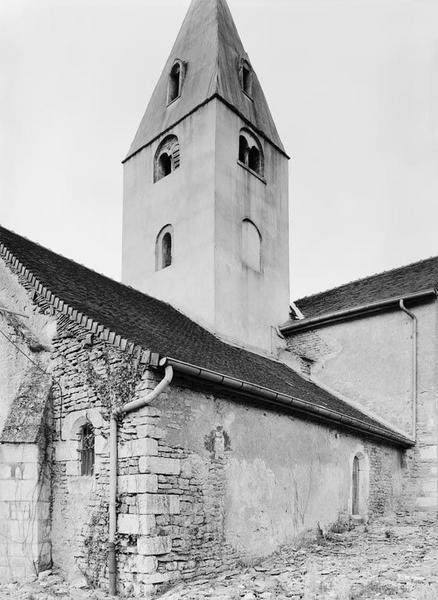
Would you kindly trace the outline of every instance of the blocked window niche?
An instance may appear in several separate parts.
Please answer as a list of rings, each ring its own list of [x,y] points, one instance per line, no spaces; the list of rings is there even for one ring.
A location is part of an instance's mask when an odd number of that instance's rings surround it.
[[[180,148],[177,136],[173,135],[169,135],[164,138],[159,145],[155,154],[154,161],[154,183],[167,176],[180,166]]]
[[[264,158],[262,148],[260,142],[255,135],[246,129],[241,129],[239,135],[239,139],[238,162],[261,177],[264,175]]]
[[[369,471],[367,458],[363,452],[357,452],[353,457],[352,461],[351,476],[351,513],[353,517],[365,517],[367,513],[368,498],[369,478]]]
[[[173,65],[169,74],[168,85],[167,100],[167,104],[169,104],[175,100],[181,95],[181,91],[183,82],[184,70],[184,64],[181,60],[176,60]]]
[[[173,242],[173,227],[169,224],[161,229],[156,239],[155,254],[155,269],[156,271],[164,269],[168,267],[172,264]]]
[[[244,219],[242,222],[242,260],[244,264],[255,271],[260,272],[261,270],[261,243],[262,239],[259,231],[255,224],[250,219]]]

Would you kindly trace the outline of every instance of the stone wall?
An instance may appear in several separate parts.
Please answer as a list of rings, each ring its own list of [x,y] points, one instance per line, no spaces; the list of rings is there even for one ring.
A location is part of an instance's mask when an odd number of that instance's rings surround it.
[[[282,544],[294,543],[310,531],[325,530],[351,513],[352,491],[352,461],[356,454],[363,455],[367,470],[361,511],[364,518],[400,510],[401,486],[403,466],[399,450],[284,414],[187,387],[175,382],[150,406],[130,415],[121,426],[118,529],[120,541],[119,568],[119,588],[123,595],[136,594],[153,595],[180,580],[213,574],[245,562],[251,563],[279,548]],[[155,379],[151,375],[149,386],[153,387]]]
[[[46,462],[44,448],[45,444],[10,444],[2,443],[0,447],[0,581],[19,580],[34,577],[39,571],[49,567],[51,563],[50,530],[50,471]]]
[[[417,416],[416,432],[413,431],[412,379],[412,320],[400,310],[372,315],[365,318],[355,319],[291,335],[288,339],[288,359],[319,383],[338,393],[364,410],[368,410],[410,437],[416,437],[417,446],[407,454],[405,487],[407,491],[406,510],[438,511],[438,476],[437,472],[438,452],[438,405],[436,400],[438,392],[437,349],[437,314],[436,301],[411,308],[418,320],[418,383],[416,412]]]

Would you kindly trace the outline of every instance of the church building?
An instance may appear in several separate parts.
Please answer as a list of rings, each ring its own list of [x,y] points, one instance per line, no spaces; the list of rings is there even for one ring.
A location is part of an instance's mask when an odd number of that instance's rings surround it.
[[[369,520],[381,515],[436,513],[438,508],[437,449],[438,332],[437,311],[438,257],[367,278],[290,303],[289,280],[289,234],[288,159],[253,66],[243,46],[225,0],[193,0],[124,162],[122,284],[106,277],[0,226],[0,580],[27,578],[53,565],[69,578],[83,576],[89,584],[123,597],[151,598],[182,581],[213,575],[243,563],[252,564],[286,544],[298,544],[304,536]]]

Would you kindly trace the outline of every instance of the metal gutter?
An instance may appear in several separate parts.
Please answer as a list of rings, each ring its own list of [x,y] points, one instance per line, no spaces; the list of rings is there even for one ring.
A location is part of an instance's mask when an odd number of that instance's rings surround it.
[[[400,309],[400,301],[407,302],[414,302],[436,297],[437,293],[435,289],[431,288],[412,294],[394,297],[348,309],[325,314],[320,316],[283,324],[279,328],[283,334],[293,333],[304,330],[326,326],[335,323],[360,317],[367,314],[384,311],[390,309]]]
[[[254,384],[223,374],[178,360],[167,356],[160,361],[161,366],[168,365],[172,366],[175,372],[223,386],[232,391],[245,395],[257,398],[268,404],[284,407],[333,424],[341,425],[346,428],[358,430],[371,436],[391,442],[406,448],[412,447],[416,442],[394,431],[389,431],[377,424],[371,424],[354,417],[348,416],[344,414],[286,394],[280,393],[268,388]]]

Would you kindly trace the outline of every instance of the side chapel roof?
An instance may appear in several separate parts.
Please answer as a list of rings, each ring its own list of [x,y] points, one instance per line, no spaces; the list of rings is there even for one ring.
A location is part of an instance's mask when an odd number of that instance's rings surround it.
[[[152,95],[137,132],[129,150],[126,160],[201,105],[216,96],[220,98],[284,153],[284,149],[256,74],[252,72],[252,90],[250,98],[242,91],[239,76],[239,68],[241,59],[249,60],[241,41],[231,14],[225,0],[192,0],[191,4],[165,66]],[[167,107],[168,76],[176,59],[184,62],[186,66],[181,96]]]
[[[111,334],[106,339],[112,340],[117,336],[152,352],[257,385],[336,413],[342,423],[342,415],[356,419],[369,428],[382,433],[384,438],[403,445],[409,445],[409,440],[346,402],[306,379],[283,363],[225,343],[180,312],[168,304],[95,272],[0,226],[0,255],[23,274],[39,293],[44,295],[58,311],[69,307],[69,314],[73,314],[86,326],[93,320],[93,330],[98,332],[105,327]],[[94,327],[97,322],[101,329]]]
[[[438,257],[432,257],[414,263],[369,276],[340,286],[335,288],[299,299],[295,303],[306,319],[314,318],[358,307],[392,298],[408,296],[423,291],[438,288]]]

